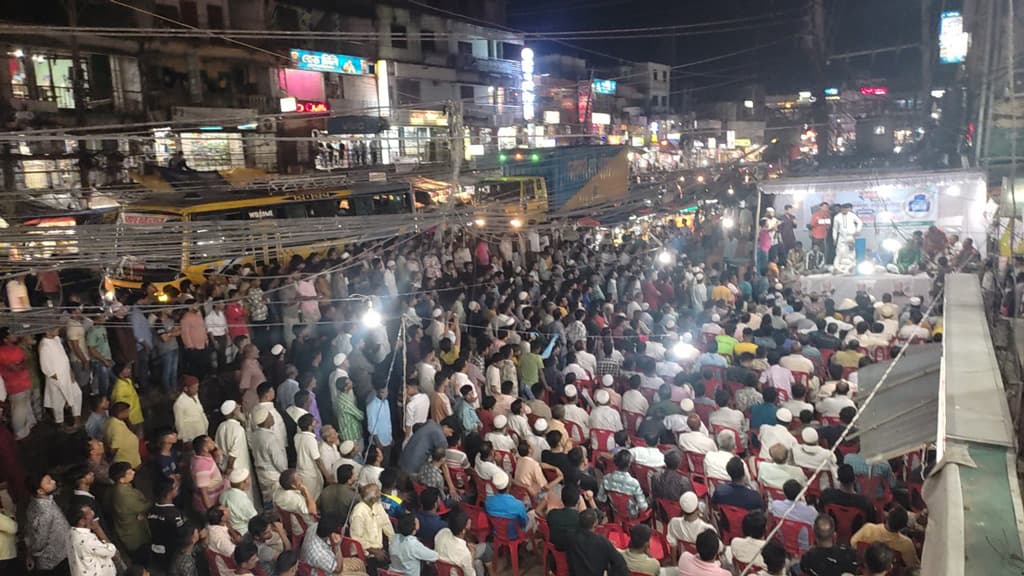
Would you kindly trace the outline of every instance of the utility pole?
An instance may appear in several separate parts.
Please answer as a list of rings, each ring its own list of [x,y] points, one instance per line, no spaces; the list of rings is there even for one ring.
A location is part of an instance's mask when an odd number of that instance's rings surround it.
[[[71,32],[69,39],[72,63],[71,71],[72,77],[72,93],[75,109],[76,125],[80,127],[85,125],[86,119],[85,79],[83,78],[80,46],[76,32]],[[86,140],[79,140],[77,144],[78,168],[82,194],[87,196],[90,188],[90,163]],[[78,26],[78,0],[65,0],[69,26],[73,29]]]
[[[812,95],[813,101],[814,120],[817,127],[817,141],[819,162],[830,155],[831,127],[828,108],[824,93],[826,86],[825,72],[826,58],[825,27],[825,13],[824,0],[810,0],[811,10],[811,39],[810,43],[811,51],[811,57],[815,70],[815,89]]]
[[[449,144],[449,148],[451,156],[451,195],[458,194],[461,189],[460,180],[461,163],[464,155],[463,150],[464,139],[463,116],[463,105],[461,100],[454,99],[448,103]]]
[[[1014,6],[1015,0],[1007,0],[1007,16],[1006,20],[1007,32],[1007,56],[1008,82],[1011,120],[1010,141],[1011,154],[1010,179],[1009,185],[1013,212],[1010,221],[1010,236],[1009,243],[1011,262],[1015,257],[1015,224],[1018,217],[1015,187],[1017,172],[1017,141],[1019,134],[1015,88],[1015,38],[1014,29],[1016,24]]]

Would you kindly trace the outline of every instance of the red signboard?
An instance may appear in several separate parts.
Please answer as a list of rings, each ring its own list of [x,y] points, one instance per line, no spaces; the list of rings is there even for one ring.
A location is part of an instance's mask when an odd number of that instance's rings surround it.
[[[860,91],[862,95],[875,95],[879,96],[883,95],[887,95],[888,91],[887,87],[861,87]]]
[[[302,113],[328,113],[330,110],[327,102],[319,101],[309,101],[297,100],[295,112]]]

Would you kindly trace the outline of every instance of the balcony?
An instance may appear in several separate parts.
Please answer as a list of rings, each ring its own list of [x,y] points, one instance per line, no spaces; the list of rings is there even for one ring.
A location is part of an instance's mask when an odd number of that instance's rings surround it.
[[[521,64],[519,61],[498,59],[474,58],[471,67],[483,73],[507,76],[517,76],[521,75]]]

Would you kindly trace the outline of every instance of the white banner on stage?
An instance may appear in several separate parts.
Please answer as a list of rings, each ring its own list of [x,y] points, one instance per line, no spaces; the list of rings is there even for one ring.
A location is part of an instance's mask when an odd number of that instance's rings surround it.
[[[934,280],[926,274],[911,275],[905,274],[876,273],[868,275],[848,275],[816,274],[799,277],[799,287],[804,294],[814,293],[830,297],[837,303],[846,298],[854,299],[858,290],[863,290],[880,300],[883,293],[902,294],[906,297],[919,296],[926,301]],[[897,302],[902,301],[897,297]]]

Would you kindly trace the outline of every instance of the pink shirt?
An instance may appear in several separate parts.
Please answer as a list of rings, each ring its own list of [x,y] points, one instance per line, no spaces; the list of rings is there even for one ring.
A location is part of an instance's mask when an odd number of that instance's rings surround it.
[[[224,311],[228,326],[228,334],[232,339],[238,336],[249,334],[247,323],[246,313],[243,305],[239,302],[232,302],[226,306]]]
[[[193,507],[200,512],[205,512],[207,508],[199,488],[206,488],[209,492],[209,499],[215,503],[219,500],[219,496],[226,489],[226,484],[216,463],[211,456],[193,456],[191,463],[191,470],[194,484],[196,488],[193,499]]]
[[[771,386],[785,393],[785,399],[791,398],[791,393],[792,385],[795,381],[792,373],[790,370],[779,365],[771,365],[769,369],[763,372],[760,378],[762,384],[767,383]]]
[[[718,561],[706,562],[690,552],[686,551],[681,556],[678,564],[679,572],[679,576],[731,576],[730,572],[722,567]]]

